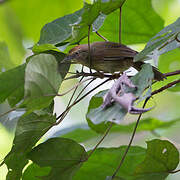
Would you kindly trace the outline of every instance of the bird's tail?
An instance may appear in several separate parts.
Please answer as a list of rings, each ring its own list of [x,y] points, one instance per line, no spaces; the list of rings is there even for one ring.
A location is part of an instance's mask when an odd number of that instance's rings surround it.
[[[154,74],[154,79],[158,81],[161,81],[165,79],[166,77],[164,74],[159,71],[156,67],[152,66],[152,67]],[[139,62],[135,62],[133,67],[139,71],[140,71],[142,67],[141,66],[146,63],[140,61]]]

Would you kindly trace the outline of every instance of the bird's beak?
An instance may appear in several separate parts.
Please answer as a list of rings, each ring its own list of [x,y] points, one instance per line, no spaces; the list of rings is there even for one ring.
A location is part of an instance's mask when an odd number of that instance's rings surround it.
[[[74,59],[74,55],[68,55],[60,62],[64,63],[67,62],[65,63],[72,61],[70,60]]]

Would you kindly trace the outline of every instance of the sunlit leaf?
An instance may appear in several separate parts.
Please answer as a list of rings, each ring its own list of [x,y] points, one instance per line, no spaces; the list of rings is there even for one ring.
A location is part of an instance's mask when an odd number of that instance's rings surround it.
[[[152,7],[151,0],[139,0],[138,3],[136,1],[132,0],[127,0],[124,4],[122,8],[122,43],[125,44],[130,44],[145,43],[163,28],[164,23],[161,17],[156,13]],[[117,42],[119,42],[119,10],[116,11],[107,16],[103,25],[99,31],[100,33],[110,41]]]
[[[179,163],[179,153],[175,146],[173,144],[166,140],[162,140],[154,139],[156,140],[148,141],[147,142],[147,151],[146,156],[143,162],[136,167],[135,171],[135,175],[140,179],[148,180],[153,179],[157,179],[161,180],[165,179],[166,176],[168,176],[169,172],[174,170],[177,166]]]
[[[59,87],[62,81],[62,77],[58,71],[58,65],[56,59],[53,55],[47,54],[38,54],[40,55],[33,56],[29,62],[26,67],[25,76],[25,101],[21,104],[20,108],[24,106],[31,110],[36,109],[40,109],[48,106],[56,95],[58,93]]]
[[[23,41],[23,35],[19,20],[16,15],[14,11],[7,5],[1,5],[0,12],[0,41],[3,42],[1,41],[5,42],[8,47],[8,50],[10,54],[11,60],[11,61],[6,62],[6,69],[9,64],[11,69],[12,68],[21,64],[23,60],[23,58],[25,54],[25,49],[24,49],[22,41]],[[6,61],[9,55],[7,54],[6,59]],[[2,61],[4,61],[3,58]]]
[[[159,55],[163,53],[167,52],[170,50],[177,49],[175,48],[180,47],[180,42],[177,41],[176,38],[179,39],[180,29],[180,17],[178,20],[173,23],[167,26],[158,33],[152,38],[149,41],[146,46],[140,53],[136,55],[134,60],[137,61],[143,60],[147,55],[152,55],[152,52],[157,49]]]
[[[50,51],[50,50],[59,52],[59,48],[58,50],[57,47],[52,44],[45,44],[39,45],[37,44],[33,46],[32,51],[35,53],[40,53]]]
[[[40,178],[40,177],[48,175],[51,169],[50,167],[41,167],[34,163],[33,163],[29,165],[25,170],[22,176],[22,180],[39,180]]]

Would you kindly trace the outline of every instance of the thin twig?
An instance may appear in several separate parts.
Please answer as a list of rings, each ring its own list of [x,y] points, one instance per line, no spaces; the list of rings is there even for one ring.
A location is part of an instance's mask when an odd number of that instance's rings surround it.
[[[67,111],[82,100],[84,98],[92,92],[104,84],[110,80],[111,79],[108,79],[104,81],[89,91],[84,95],[76,101],[71,104],[68,108],[65,108],[67,109],[56,118],[57,119],[61,118],[61,117],[65,112],[66,114],[66,110]],[[57,122],[53,125],[56,125],[60,123]]]
[[[180,74],[180,70],[177,70],[172,72],[166,73],[163,74],[167,77],[176,75]]]
[[[122,22],[122,17],[121,19],[122,15],[122,6],[118,9],[120,9],[119,20],[119,42],[121,45],[121,40],[122,38],[121,39],[122,33],[121,35]]]
[[[70,110],[69,108],[67,111],[67,109],[70,105],[70,100],[66,109],[57,119],[60,119],[56,122],[57,123],[53,125],[57,125],[60,124]],[[96,79],[92,79],[80,92],[75,99],[73,103],[76,102],[79,97],[82,93],[92,82],[93,81]]]
[[[88,55],[90,68],[90,73],[92,73],[92,69],[91,71],[92,65],[91,57],[90,44],[90,35],[91,25],[89,25],[88,28]]]
[[[104,40],[107,41],[109,40],[107,39],[103,36],[97,31],[96,30],[96,34]]]
[[[135,127],[133,131],[133,133],[131,137],[130,141],[126,149],[120,162],[117,168],[112,176],[112,179],[115,178],[115,177],[122,165],[128,152],[131,145],[133,141],[137,128],[142,115],[142,114],[143,113],[139,114]],[[150,98],[146,98],[146,99],[143,105],[143,107],[144,109],[146,105],[149,99]]]
[[[8,111],[4,113],[0,114],[0,118],[6,115],[11,112],[16,110],[18,108],[13,108]]]
[[[180,172],[180,169],[173,171],[168,172],[172,174],[179,172]]]
[[[176,80],[172,82],[167,84],[167,85],[164,86],[159,89],[156,90],[151,93],[151,97],[152,96],[161,92],[175,85],[176,84],[180,83],[180,79],[178,80]]]
[[[90,77],[92,78],[89,78],[79,82],[76,84],[71,88],[65,92],[60,94],[56,94],[56,96],[63,96],[67,94],[72,91],[72,90],[77,88],[85,82],[90,80],[95,78]]]
[[[76,87],[73,92],[67,106],[64,112],[62,114],[61,112],[61,116],[60,114],[56,119],[57,121],[60,117],[62,122],[62,116],[66,117],[65,116],[67,115],[66,111],[67,113],[67,109],[70,105],[70,103],[71,103],[74,96],[76,92],[78,87]],[[84,77],[80,77],[82,78],[78,81],[81,82],[82,81]],[[58,125],[60,123],[59,121]],[[56,121],[56,123],[57,123],[57,122]]]
[[[111,128],[112,128],[113,122],[111,122],[105,133],[100,140],[92,150],[89,154],[85,161],[87,161],[89,158],[94,152],[97,148],[102,142],[108,134]]]

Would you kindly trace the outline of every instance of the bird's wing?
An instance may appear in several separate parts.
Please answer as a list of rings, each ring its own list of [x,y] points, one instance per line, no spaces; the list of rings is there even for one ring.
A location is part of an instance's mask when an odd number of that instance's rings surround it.
[[[100,57],[104,59],[106,61],[112,61],[124,59],[128,58],[132,58],[139,52],[137,52],[126,46],[121,44],[109,42],[110,43],[106,43],[103,47],[102,45],[101,48],[96,48],[94,55],[95,55],[95,58],[99,59]]]

